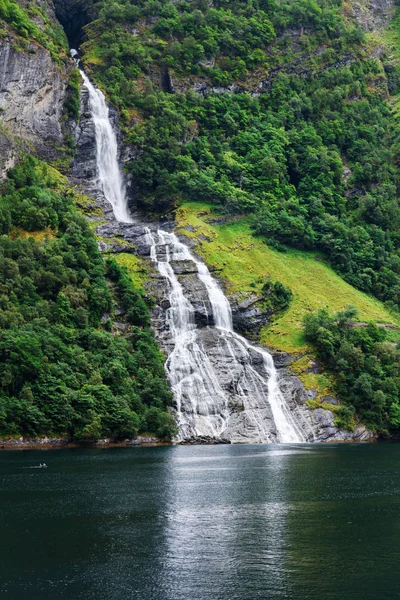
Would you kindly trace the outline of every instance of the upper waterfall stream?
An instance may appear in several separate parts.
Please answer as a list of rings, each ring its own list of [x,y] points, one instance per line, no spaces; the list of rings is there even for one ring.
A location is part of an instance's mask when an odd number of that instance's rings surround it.
[[[179,440],[202,436],[240,441],[294,443],[312,439],[312,432],[304,421],[300,428],[280,391],[277,373],[272,357],[267,351],[254,346],[233,331],[230,304],[205,264],[193,256],[187,247],[172,233],[146,228],[143,234],[152,260],[167,286],[167,322],[172,348],[167,359],[166,368],[175,400],[179,427]],[[125,223],[132,223],[127,206],[125,185],[119,165],[117,140],[109,115],[109,110],[103,93],[92,84],[85,73],[80,71],[89,96],[89,104],[95,128],[97,155],[98,186],[112,207],[116,220]],[[179,264],[191,265],[211,310],[206,327],[198,327],[195,320],[195,310],[179,279]],[[295,411],[296,420],[302,417]]]

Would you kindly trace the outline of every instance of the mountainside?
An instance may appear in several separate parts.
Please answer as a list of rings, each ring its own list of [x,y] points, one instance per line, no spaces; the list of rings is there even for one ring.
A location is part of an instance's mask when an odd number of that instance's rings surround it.
[[[141,248],[112,223],[112,211],[92,186],[97,171],[93,124],[84,91],[80,110],[80,77],[67,46],[78,47],[83,66],[113,106],[112,121],[119,124],[120,159],[125,165],[131,210],[152,218],[175,219],[179,231],[217,274],[232,304],[234,329],[275,349],[277,364],[289,365],[302,382],[302,402],[342,428],[355,429],[359,416],[372,432],[395,434],[400,424],[400,354],[397,347],[400,318],[400,240],[398,106],[400,28],[395,5],[387,0],[352,2],[298,0],[277,2],[273,0],[166,2],[143,0],[128,2],[0,0],[0,169],[3,175],[30,153],[59,168],[81,192],[72,196],[92,224],[101,250],[140,275],[150,298],[159,303],[151,269],[135,257]],[[58,324],[57,304],[65,298],[70,330],[92,328],[110,336],[110,359],[119,361],[121,390],[105,364],[97,382],[96,368],[68,390],[52,391],[55,405],[80,413],[69,398],[87,385],[108,385],[106,409],[95,393],[78,425],[72,416],[64,430],[41,404],[45,384],[39,377],[32,385],[21,361],[14,368],[18,384],[3,376],[3,435],[52,433],[95,438],[101,435],[128,436],[144,430],[169,437],[175,428],[165,409],[170,401],[158,354],[147,373],[113,346],[117,326],[106,291],[103,312],[92,318],[82,294],[86,284],[79,264],[68,265],[76,274],[56,284],[48,299],[42,289],[34,288],[49,312],[27,313],[21,298],[11,293],[20,267],[10,240],[36,237],[37,251],[57,255],[51,240],[63,238],[63,211],[71,209],[64,194],[52,208],[50,185],[29,180],[14,169],[4,185],[2,278],[4,368],[9,364],[8,337],[34,322],[39,335]],[[149,353],[157,353],[148,331],[147,311],[134,276],[135,290],[135,319],[121,334],[135,357],[141,344],[128,327],[141,327]],[[17,413],[30,402],[38,412],[36,429],[25,425]],[[132,429],[107,424],[115,403],[125,412]],[[108,287],[127,277],[114,263],[107,263]],[[22,203],[21,214],[9,211],[10,195]],[[78,308],[89,311],[89,316],[77,325]],[[161,391],[143,391],[149,380]],[[61,341],[66,332],[58,329],[52,333]],[[49,356],[40,341],[37,355]],[[68,351],[61,345],[56,362]],[[64,289],[73,284],[70,300]],[[306,317],[321,308],[328,312]],[[153,310],[153,324],[157,324],[157,310]],[[83,198],[82,190],[95,198]],[[337,405],[338,394],[345,405]]]
[[[44,433],[85,441],[92,441],[102,437],[120,439],[135,437],[138,432],[152,432],[164,438],[175,432],[173,420],[164,410],[172,399],[166,383],[162,357],[149,328],[149,309],[140,290],[133,285],[124,268],[111,259],[104,264],[92,232],[74,204],[75,196],[58,173],[30,157],[9,172],[2,198],[0,251],[1,260],[0,359],[1,394],[0,399],[0,436],[22,435],[38,436]]]
[[[82,45],[84,63],[120,110],[135,157],[127,166],[137,186],[139,204],[151,210],[167,211],[188,198],[211,203],[223,211],[254,215],[254,230],[277,248],[287,245],[307,249],[320,249],[349,283],[398,307],[397,232],[400,216],[397,200],[397,133],[393,125],[388,88],[397,89],[397,68],[386,62],[385,49],[373,33],[366,33],[354,18],[343,15],[343,5],[329,2],[270,3],[234,2],[203,6],[201,2],[159,5],[143,1],[126,22],[122,3],[114,15],[113,5],[100,9],[98,18],[84,29],[88,41]],[[110,39],[110,30],[118,33],[117,42]]]

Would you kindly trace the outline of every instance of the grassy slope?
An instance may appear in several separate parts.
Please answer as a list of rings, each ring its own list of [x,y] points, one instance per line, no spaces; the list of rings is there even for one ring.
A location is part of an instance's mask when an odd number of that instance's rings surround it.
[[[317,254],[293,250],[283,253],[268,247],[263,241],[253,235],[246,219],[239,219],[226,224],[216,224],[217,215],[213,213],[208,205],[197,203],[185,203],[177,213],[178,230],[189,237],[200,239],[198,250],[208,265],[217,269],[220,277],[224,280],[227,292],[254,292],[261,289],[263,279],[267,276],[280,281],[291,288],[294,295],[292,302],[288,310],[262,331],[261,341],[268,346],[291,353],[306,355],[294,363],[294,368],[299,374],[307,388],[316,388],[321,396],[332,392],[329,380],[326,376],[306,372],[312,359],[312,354],[303,337],[301,323],[306,313],[323,307],[333,311],[338,311],[349,305],[357,306],[361,320],[389,323],[400,325],[400,319],[388,312],[381,302],[357,290],[342,280]]]
[[[119,264],[126,267],[133,282],[136,288],[143,290],[144,288],[144,283],[148,277],[148,270],[143,260],[135,255],[131,253],[118,253],[113,256],[118,263]]]

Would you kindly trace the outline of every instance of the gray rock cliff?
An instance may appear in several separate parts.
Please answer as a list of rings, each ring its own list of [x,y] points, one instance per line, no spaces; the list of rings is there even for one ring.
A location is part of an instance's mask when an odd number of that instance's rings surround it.
[[[26,151],[33,151],[46,160],[53,160],[59,156],[63,138],[60,121],[62,115],[67,83],[68,67],[56,65],[47,50],[34,43],[30,43],[27,51],[17,50],[11,39],[1,39],[0,45],[0,172],[4,174],[5,169],[11,167],[15,160],[18,146]]]

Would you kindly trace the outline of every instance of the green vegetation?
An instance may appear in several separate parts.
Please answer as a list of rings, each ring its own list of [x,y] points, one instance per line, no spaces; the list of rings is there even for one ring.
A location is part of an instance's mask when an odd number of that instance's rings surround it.
[[[118,264],[126,268],[134,284],[138,289],[142,289],[148,275],[148,270],[142,259],[131,253],[119,253],[115,255],[115,259]]]
[[[266,344],[292,352],[307,352],[306,363],[312,358],[312,335],[305,338],[301,325],[305,316],[315,310],[341,311],[348,305],[358,306],[361,320],[398,324],[400,301],[400,244],[398,99],[400,76],[398,48],[400,11],[389,30],[365,34],[341,0],[256,0],[203,2],[139,0],[133,5],[126,0],[96,4],[98,18],[86,28],[87,40],[83,46],[84,63],[120,111],[126,137],[135,149],[135,160],[126,165],[137,185],[140,204],[147,210],[163,213],[177,209],[180,225],[194,228],[186,234],[201,239],[199,249],[208,263],[220,271],[229,291],[262,294],[262,287],[268,277],[266,295],[273,305],[274,287],[280,283],[294,293],[261,336]],[[305,365],[298,365],[300,377],[322,393],[336,386],[334,378],[307,372]],[[396,425],[392,420],[363,413],[366,421],[380,430]],[[205,214],[212,208],[219,215],[230,215],[223,225],[214,224]],[[351,426],[352,416],[346,408],[336,415],[339,423]],[[392,44],[394,56],[377,51],[384,42]],[[385,332],[389,340],[398,341],[398,332]],[[340,392],[347,397],[344,384]]]
[[[189,199],[211,203],[226,213],[249,214],[256,232],[277,248],[290,247],[322,251],[339,274],[352,285],[398,309],[400,294],[398,175],[398,137],[392,119],[384,61],[374,57],[378,41],[342,17],[342,2],[302,0],[280,2],[257,0],[237,2],[159,2],[142,0],[133,5],[125,1],[97,5],[99,18],[86,28],[88,40],[83,46],[85,63],[121,111],[129,141],[134,145],[137,156],[128,167],[137,183],[141,202],[147,208],[163,212]],[[221,93],[211,87],[234,85],[238,93]],[[207,94],[194,93],[193,83],[208,85]],[[390,86],[398,86],[396,70],[392,72]]]
[[[149,327],[149,310],[142,292],[134,285],[126,270],[110,258],[105,265],[98,250],[96,241],[84,218],[75,207],[73,194],[56,171],[28,157],[23,164],[11,170],[2,190],[0,217],[0,415],[0,436],[16,436],[60,435],[87,442],[106,435],[116,439],[136,436],[138,432],[149,432],[168,439],[175,431],[174,418],[166,412],[171,396],[166,380],[162,357]]]
[[[314,67],[334,62],[340,52],[347,50],[363,40],[363,32],[354,26],[346,26],[341,15],[341,2],[302,0],[277,2],[273,0],[216,0],[211,4],[203,0],[173,2],[169,1],[137,0],[134,5],[126,0],[117,2],[95,2],[99,17],[84,29],[88,40],[83,46],[86,64],[97,66],[97,73],[117,102],[127,107],[136,101],[130,95],[138,90],[134,80],[147,76],[155,67],[161,73],[170,68],[175,77],[191,81],[199,77],[216,85],[228,85],[238,81],[244,82],[256,72],[257,76],[265,76],[273,69],[292,60],[299,50],[307,53],[322,44],[330,50],[323,56],[309,56],[306,65]],[[290,34],[302,28],[297,50],[290,43]]]
[[[400,107],[400,55],[400,7],[396,4],[395,9],[394,17],[386,28],[374,34],[377,38],[378,43],[386,46],[387,58],[385,62],[385,72],[387,76],[390,95],[389,100],[392,106],[392,110],[394,121],[398,122]]]
[[[267,277],[262,287],[262,294],[264,301],[264,307],[274,312],[284,311],[288,308],[293,296],[293,294],[291,290],[279,281],[272,281],[270,277]]]
[[[198,250],[208,264],[215,269],[223,280],[228,292],[247,294],[255,292],[262,297],[262,288],[266,277],[274,282],[279,281],[293,293],[288,310],[273,315],[271,324],[262,330],[261,340],[265,345],[301,356],[291,366],[307,389],[314,389],[318,394],[312,406],[330,408],[326,403],[321,404],[321,398],[338,394],[335,371],[331,369],[322,373],[315,373],[312,369],[315,361],[314,340],[304,335],[302,324],[306,317],[320,310],[343,311],[350,305],[358,306],[360,321],[367,322],[372,321],[385,324],[400,325],[398,315],[387,310],[382,303],[357,290],[344,281],[315,253],[296,250],[280,251],[270,247],[254,235],[247,219],[227,219],[222,224],[217,213],[211,211],[209,206],[189,202],[177,212],[179,232],[200,240]],[[336,425],[351,430],[354,425],[352,414],[335,407]],[[389,343],[398,342],[399,331],[380,329]],[[343,400],[348,398],[345,386],[340,386],[340,393]]]
[[[256,293],[262,296],[262,287],[267,276],[274,282],[279,281],[294,293],[289,307],[286,311],[275,316],[271,325],[262,332],[262,340],[266,345],[296,354],[310,351],[310,344],[306,342],[302,329],[302,323],[305,315],[322,308],[337,312],[349,305],[357,306],[362,320],[400,325],[400,318],[386,309],[381,302],[364,294],[348,284],[316,253],[296,250],[280,251],[270,247],[261,239],[256,237],[249,224],[249,219],[230,219],[225,217],[226,222],[220,223],[220,216],[207,205],[193,202],[183,205],[176,214],[179,232],[199,240],[198,250],[210,266],[214,268],[220,277],[224,280],[228,293]]]
[[[219,271],[229,291],[244,294],[257,293],[273,314],[273,323],[262,332],[262,341],[273,347],[304,355],[293,365],[306,385],[318,389],[317,406],[324,394],[339,392],[349,405],[335,409],[337,424],[352,428],[354,407],[368,425],[381,432],[398,427],[396,370],[397,334],[374,326],[336,329],[343,316],[328,317],[355,304],[362,321],[398,325],[400,321],[400,242],[398,101],[400,88],[400,11],[388,30],[365,34],[341,0],[177,0],[92,0],[94,20],[84,28],[83,64],[119,111],[123,130],[136,158],[125,165],[136,184],[140,206],[151,213],[177,212],[178,221],[188,236],[197,237],[205,260]],[[140,261],[128,253],[107,262],[106,272],[99,256],[85,246],[95,243],[87,225],[79,234],[88,262],[63,258],[71,253],[68,229],[78,219],[69,194],[38,183],[27,165],[12,172],[0,216],[0,227],[8,244],[21,245],[22,256],[34,244],[35,271],[47,270],[51,252],[66,267],[66,279],[45,289],[28,270],[39,305],[18,296],[19,284],[11,288],[16,295],[3,310],[4,329],[31,327],[39,319],[47,319],[49,329],[65,343],[64,329],[72,330],[69,347],[96,354],[88,361],[93,368],[83,380],[72,365],[64,394],[71,411],[82,412],[68,396],[84,385],[106,385],[119,407],[137,416],[130,417],[131,430],[173,431],[173,425],[165,410],[168,400],[160,359],[148,330],[148,309],[140,288],[146,273]],[[17,33],[17,44],[28,47],[31,39],[49,49],[56,61],[65,53],[65,38],[34,2],[22,7],[14,0],[0,0],[0,18]],[[70,434],[88,439],[96,433],[115,435],[106,413],[114,400],[104,400],[87,388],[93,402],[83,421],[63,418]],[[82,336],[89,331],[103,336],[129,376],[121,377],[121,386],[114,389],[103,371],[104,353],[85,346]],[[79,108],[79,77],[75,70],[69,79],[65,115],[76,119]],[[42,380],[37,384],[26,380],[50,430],[57,431],[45,395],[37,396]],[[310,372],[313,347],[329,369],[327,376]],[[147,393],[140,373],[150,364],[155,393]],[[5,388],[5,397],[22,403],[24,387]],[[359,354],[366,378],[363,382],[353,355]],[[112,313],[116,307],[124,313],[123,323],[116,323]],[[122,344],[129,356],[147,355],[136,362],[112,344]],[[6,246],[5,258],[16,261],[15,251]],[[12,266],[10,280],[22,276]],[[139,404],[128,402],[133,389]],[[382,42],[393,47],[386,53],[381,51]],[[353,345],[347,360],[343,349]],[[370,364],[377,358],[377,373]],[[223,215],[224,223],[212,220]],[[52,353],[43,349],[46,360]]]
[[[64,106],[67,117],[78,121],[80,110],[80,93],[81,77],[78,69],[74,68],[70,74],[68,82],[67,89],[66,97]]]
[[[37,42],[48,50],[55,61],[59,62],[66,59],[68,52],[68,44],[65,34],[61,25],[54,20],[50,19],[45,10],[36,3],[30,2],[23,6],[15,0],[0,0],[0,20],[8,24],[19,37],[18,44],[21,49],[29,49],[27,42],[32,41]],[[0,38],[7,34],[7,30],[1,27],[0,32]]]
[[[381,433],[387,433],[400,427],[400,351],[397,346],[387,341],[385,331],[372,323],[365,327],[354,327],[354,321],[358,312],[354,309],[349,309],[332,316],[324,309],[307,316],[304,322],[305,336],[312,343],[321,359],[334,374],[337,392],[346,400],[346,406],[340,407],[339,419],[341,425],[348,423],[355,410],[366,425],[374,431]]]

